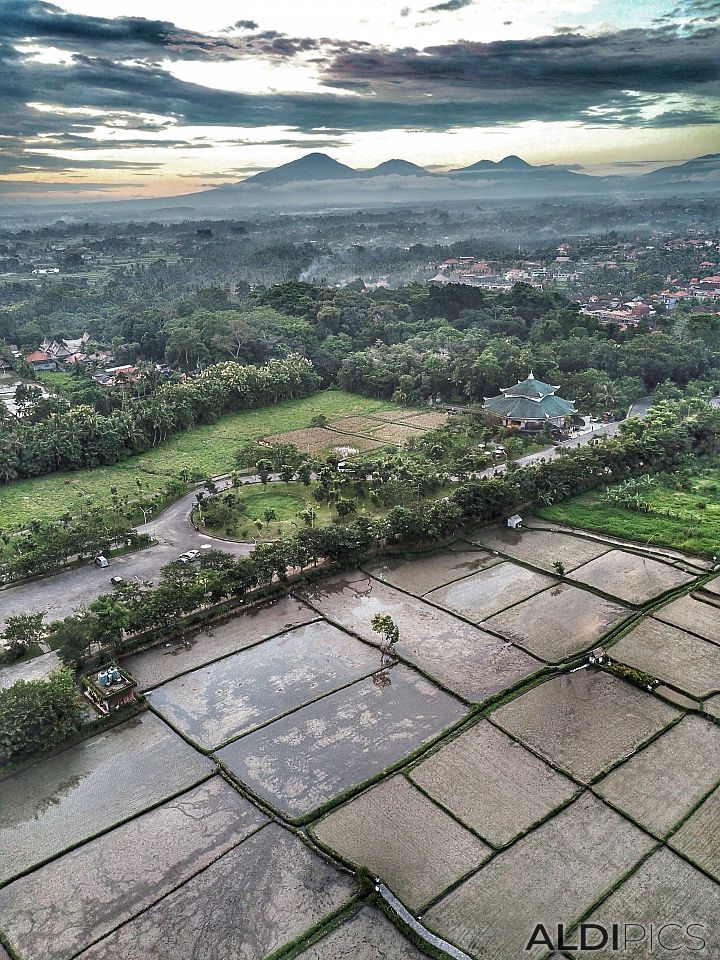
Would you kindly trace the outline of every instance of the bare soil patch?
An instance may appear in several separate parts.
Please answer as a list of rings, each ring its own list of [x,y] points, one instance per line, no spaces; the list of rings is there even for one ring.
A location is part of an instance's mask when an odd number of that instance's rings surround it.
[[[391,615],[400,630],[400,638],[395,648],[399,656],[415,665],[454,692],[471,702],[479,702],[512,686],[541,668],[540,663],[524,651],[458,619],[447,613],[358,572],[349,572],[332,577],[308,589],[303,596],[329,619],[376,645],[380,639],[371,626],[372,617],[379,613]]]
[[[558,583],[556,579],[510,562],[503,562],[462,580],[440,588],[429,593],[427,599],[474,622],[479,622],[528,597]]]
[[[372,788],[322,819],[311,831],[322,844],[339,854],[342,859],[365,868],[382,880],[411,911],[416,912],[455,882],[475,868],[491,853],[490,848],[431,802],[401,776],[397,776]]]
[[[680,828],[668,842],[670,846],[684,855],[720,882],[720,831],[717,826],[720,822],[720,787],[718,787]]]
[[[479,529],[472,539],[482,545],[551,572],[556,561],[561,561],[569,572],[607,552],[610,548],[605,544],[573,536],[568,533],[529,529],[515,530],[505,527]]]
[[[409,775],[422,789],[494,846],[504,846],[519,834],[546,817],[553,809],[569,800],[578,790],[577,786],[484,719],[438,750],[411,770]]]
[[[0,883],[35,865],[194,784],[212,771],[212,762],[194,750],[158,718],[149,713],[144,713],[124,723],[67,749],[2,781],[0,811],[0,847],[3,851],[0,873]]]
[[[703,698],[720,690],[720,647],[675,627],[649,617],[611,648],[611,654],[614,659],[643,671],[664,682],[676,687],[695,698]]]
[[[380,667],[380,656],[375,650],[324,621],[302,626],[171,681],[155,689],[152,695],[152,707],[190,740],[208,750],[373,672]]]
[[[720,781],[720,727],[695,715],[689,715],[602,780],[597,788],[598,792],[612,804],[661,839]]]
[[[424,921],[430,928],[479,960],[508,960],[512,958],[546,956],[546,947],[525,952],[525,948],[538,922],[554,933],[561,922],[569,927],[652,848],[652,840],[596,798],[586,794],[539,828],[505,850],[444,898],[425,915]]]
[[[297,960],[350,960],[355,957],[359,960],[427,960],[427,956],[402,936],[398,929],[378,910],[365,905],[357,914],[297,956]]]
[[[632,754],[638,746],[680,715],[677,710],[625,682],[599,670],[584,669],[549,680],[492,713],[493,722],[583,783],[587,783],[616,762]]]
[[[366,567],[366,571],[376,579],[418,596],[445,584],[463,578],[498,562],[497,558],[487,551],[475,550],[441,551],[428,556],[409,559],[397,558],[384,558]]]
[[[239,780],[277,809],[292,818],[300,818],[393,765],[458,721],[465,715],[466,707],[405,666],[398,665],[387,671],[390,683],[383,685],[370,679],[360,681],[230,744],[218,752],[219,757]]]
[[[203,630],[192,632],[181,642],[176,641],[171,644],[161,644],[125,658],[122,665],[132,673],[142,689],[148,689],[179,675],[249,646],[274,635],[318,618],[317,612],[291,597],[284,597],[270,605],[240,613],[232,618]]]
[[[605,593],[636,605],[641,605],[669,590],[688,584],[694,579],[692,575],[656,560],[619,550],[613,550],[591,561],[570,574],[570,578],[587,584]]]
[[[334,869],[296,837],[273,822],[263,828],[163,900],[82,954],[82,960],[116,960],[121,957],[151,957],[155,960],[204,960],[237,957],[262,958],[288,944],[349,902],[356,892],[356,881]]]
[[[720,911],[720,887],[665,847],[656,852],[597,909],[588,919],[609,929],[612,923],[625,924],[638,924],[647,932],[644,942],[628,945],[621,955],[632,960],[654,956],[649,947],[650,926],[656,931],[665,924],[677,924],[677,927],[667,926],[662,935],[665,955],[689,960],[693,958],[713,958],[720,955],[720,938],[717,921]],[[699,941],[690,939],[685,932],[690,924],[697,924],[690,932],[701,936],[706,946],[698,952]],[[609,958],[619,955],[609,948],[592,953],[594,957]],[[640,931],[635,927],[632,935],[639,937]]]
[[[652,614],[657,619],[699,635],[710,641],[720,644],[720,608],[693,598],[688,595],[674,601]]]
[[[148,907],[267,822],[267,818],[220,777],[214,777],[199,786],[81,846],[0,890],[0,925],[15,951],[26,960],[65,960]]]

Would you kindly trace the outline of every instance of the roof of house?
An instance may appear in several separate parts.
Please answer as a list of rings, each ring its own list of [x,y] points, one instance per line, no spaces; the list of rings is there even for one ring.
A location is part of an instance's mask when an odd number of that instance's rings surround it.
[[[484,409],[499,416],[509,419],[534,420],[546,420],[572,414],[577,412],[573,403],[555,395],[555,391],[560,387],[547,384],[535,378],[532,372],[526,380],[518,382],[515,386],[502,389],[499,396],[485,399]]]
[[[31,363],[36,362],[46,362],[51,360],[52,358],[45,353],[41,351],[36,351],[24,357],[26,361]]]

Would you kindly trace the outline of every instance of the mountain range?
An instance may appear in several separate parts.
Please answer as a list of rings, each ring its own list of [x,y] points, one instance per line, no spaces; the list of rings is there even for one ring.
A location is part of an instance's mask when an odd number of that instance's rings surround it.
[[[393,205],[476,203],[501,204],[528,201],[582,199],[619,202],[640,198],[699,197],[720,192],[720,154],[710,154],[679,164],[670,164],[639,176],[596,176],[561,165],[534,165],[513,154],[498,161],[483,159],[470,165],[444,172],[431,171],[403,159],[391,159],[368,169],[355,169],[324,154],[315,152],[239,181],[184,195],[154,199],[106,201],[43,206],[44,210],[55,215],[94,215],[113,218],[130,216],[146,219],[220,218],[238,216],[253,210],[320,210]]]

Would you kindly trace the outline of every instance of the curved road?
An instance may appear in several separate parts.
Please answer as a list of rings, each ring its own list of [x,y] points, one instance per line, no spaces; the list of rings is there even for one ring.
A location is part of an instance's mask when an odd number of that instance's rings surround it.
[[[181,497],[156,518],[138,527],[139,532],[150,534],[158,543],[152,547],[112,559],[108,568],[102,569],[89,565],[66,571],[26,584],[0,591],[0,629],[7,617],[24,612],[45,612],[47,621],[62,618],[80,610],[100,595],[111,591],[110,577],[118,575],[128,579],[155,581],[160,569],[187,550],[207,544],[237,556],[248,556],[255,543],[241,543],[216,539],[194,529],[188,519],[198,491],[193,491]],[[559,445],[568,448],[580,446],[598,437],[615,435],[619,429],[619,422],[600,425]],[[552,459],[561,455],[554,445],[546,450],[518,459],[518,464],[526,466],[543,459]],[[645,416],[652,398],[645,398],[630,409],[629,416]],[[505,472],[506,464],[499,464],[475,475],[481,477]],[[242,477],[242,484],[260,483],[259,475]],[[230,486],[229,480],[218,480],[217,487],[221,490]],[[278,474],[270,474],[270,480],[278,480]]]

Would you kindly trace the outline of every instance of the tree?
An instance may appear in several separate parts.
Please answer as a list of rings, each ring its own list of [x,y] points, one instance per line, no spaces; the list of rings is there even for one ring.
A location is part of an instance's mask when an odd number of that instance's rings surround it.
[[[266,508],[263,513],[263,518],[267,526],[273,521],[278,519],[277,512],[272,508]]]
[[[65,668],[51,674],[47,680],[19,681],[12,686],[0,692],[0,760],[12,761],[59,745],[79,730],[83,721],[83,713],[71,671]]]
[[[66,666],[76,669],[88,653],[90,645],[94,638],[92,618],[86,616],[70,616],[51,625],[51,633],[60,659]]]
[[[382,635],[384,641],[381,645],[383,656],[393,656],[395,645],[399,639],[399,629],[392,617],[388,614],[377,614],[372,617],[371,623],[372,629],[377,633]]]
[[[22,658],[32,645],[37,644],[43,635],[44,631],[43,621],[44,613],[36,614],[21,614],[13,616],[7,618],[5,629],[2,636],[7,648],[10,659],[16,660]]]
[[[295,475],[295,471],[292,465],[286,464],[282,464],[279,471],[279,477],[282,482],[287,483],[292,481]]]

